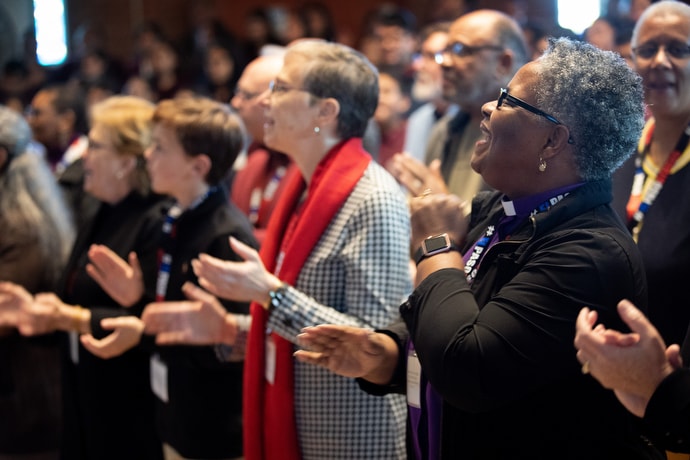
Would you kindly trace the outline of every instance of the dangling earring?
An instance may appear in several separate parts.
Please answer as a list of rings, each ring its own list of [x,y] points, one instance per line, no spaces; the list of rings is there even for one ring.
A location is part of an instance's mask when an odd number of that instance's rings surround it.
[[[317,136],[320,132],[320,128],[317,126],[316,125],[313,129],[315,134],[317,134]]]
[[[546,161],[542,158],[540,157],[539,161],[539,165],[538,168],[540,172],[544,172],[546,170],[547,166]]]

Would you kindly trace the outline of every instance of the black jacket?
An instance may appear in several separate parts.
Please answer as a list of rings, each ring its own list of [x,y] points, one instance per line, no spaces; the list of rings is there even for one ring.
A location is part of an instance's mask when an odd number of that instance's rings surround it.
[[[170,444],[182,455],[189,458],[219,458],[238,457],[242,455],[242,379],[243,363],[220,362],[211,346],[169,346],[157,348],[157,352],[167,367],[169,403],[156,399],[157,424],[162,440]],[[167,301],[182,300],[186,299],[180,288],[187,281],[197,284],[197,279],[192,270],[191,261],[203,252],[224,260],[241,260],[230,248],[228,239],[230,235],[252,246],[256,246],[251,226],[246,218],[234,205],[230,205],[224,192],[217,188],[197,207],[182,214],[176,224],[176,246],[172,258],[170,278],[165,297]],[[248,314],[248,304],[223,301],[224,307],[231,312]]]
[[[155,431],[154,414],[154,399],[149,382],[149,353],[141,347],[136,347],[113,359],[103,360],[93,355],[79,344],[79,360],[77,365],[70,358],[68,337],[64,336],[63,371],[64,433],[63,439],[62,459],[162,459],[161,445]],[[85,221],[79,232],[64,274],[61,297],[67,304],[77,304],[91,310],[91,326],[93,335],[97,338],[104,337],[111,332],[102,330],[100,320],[106,317],[140,314],[145,301],[128,309],[122,308],[86,273],[87,253],[91,244],[103,244],[126,260],[130,250],[137,253],[149,291],[145,297],[152,300],[157,264],[156,252],[162,219],[162,201],[160,197],[152,196],[145,198],[134,192],[114,206],[100,203],[96,215]]]
[[[548,210],[530,218],[506,240],[495,245],[485,254],[474,282],[470,286],[461,270],[441,269],[424,280],[400,309],[427,378],[444,399],[442,442],[442,458],[501,459],[568,459],[655,458],[660,454],[647,445],[633,419],[609,391],[602,388],[594,379],[581,373],[573,345],[576,318],[583,305],[597,310],[603,323],[615,329],[624,328],[616,313],[616,303],[623,298],[631,299],[644,309],[646,305],[646,286],[641,260],[634,243],[609,205],[611,198],[610,181],[586,183]],[[469,232],[463,252],[469,250],[490,224],[497,224],[502,214],[501,193],[480,193],[474,201]]]

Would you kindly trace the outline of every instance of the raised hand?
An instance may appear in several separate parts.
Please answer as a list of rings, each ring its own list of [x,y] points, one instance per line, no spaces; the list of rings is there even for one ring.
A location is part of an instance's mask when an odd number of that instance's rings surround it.
[[[124,307],[130,307],[140,300],[144,293],[144,285],[142,271],[136,253],[131,251],[128,256],[129,264],[106,246],[93,244],[87,252],[91,263],[86,265],[86,271],[110,297]]]
[[[270,301],[269,293],[272,289],[276,289],[281,283],[279,279],[265,269],[257,251],[234,238],[230,236],[230,244],[233,250],[242,258],[243,262],[226,261],[202,253],[199,258],[192,261],[192,266],[201,286],[211,293],[221,298],[242,302],[257,301],[265,305]]]
[[[307,349],[299,350],[293,354],[297,360],[323,367],[336,374],[347,377],[362,378],[378,384],[387,384],[392,377],[397,361],[398,350],[396,344],[389,336],[366,329],[356,327],[336,325],[320,325],[313,327],[305,328],[297,337],[298,343]]]
[[[144,330],[144,324],[140,319],[134,316],[125,316],[121,317],[106,318],[100,321],[103,329],[115,331],[102,339],[96,339],[90,334],[85,334],[80,337],[81,343],[89,352],[103,359],[108,359],[119,356],[135,346],[140,342],[141,336]]]
[[[222,343],[233,345],[237,332],[234,315],[227,313],[215,296],[188,282],[183,287],[183,291],[190,301],[168,302],[158,302],[147,305],[142,315],[146,333],[156,334],[156,343],[163,345],[178,344],[208,345]]]
[[[398,182],[406,188],[412,195],[417,196],[421,195],[426,189],[432,193],[448,194],[447,186],[441,174],[440,167],[441,163],[438,159],[433,161],[428,167],[407,153],[398,153],[391,159],[386,167],[391,174],[396,178]]]
[[[677,345],[667,348],[658,332],[645,316],[628,301],[624,300],[618,303],[618,312],[622,319],[630,328],[632,332],[627,334],[608,329],[601,325],[594,327],[597,317],[596,313],[586,308],[582,309],[576,321],[576,334],[574,342],[577,351],[577,358],[583,365],[583,372],[588,372],[606,388],[613,389],[620,402],[633,414],[642,417],[649,400],[661,381],[681,364]]]
[[[463,210],[466,204],[464,200],[454,195],[448,194],[432,194],[413,198],[409,201],[411,216],[412,236],[411,241],[412,247],[415,251],[424,239],[431,236],[447,233],[456,244],[461,246],[466,236],[468,223]]]

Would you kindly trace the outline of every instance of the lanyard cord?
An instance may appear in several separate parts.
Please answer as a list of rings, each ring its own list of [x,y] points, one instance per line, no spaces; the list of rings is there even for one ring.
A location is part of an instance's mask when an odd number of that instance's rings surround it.
[[[657,174],[653,182],[642,198],[642,193],[647,176],[644,171],[644,160],[649,153],[652,138],[655,126],[651,126],[645,139],[643,151],[639,153],[636,159],[636,170],[630,197],[627,205],[628,215],[628,227],[636,242],[638,237],[642,222],[646,213],[651,206],[662,189],[665,182],[670,174],[673,167],[687,147],[690,140],[690,124],[683,132],[678,141],[675,148],[671,153]]]

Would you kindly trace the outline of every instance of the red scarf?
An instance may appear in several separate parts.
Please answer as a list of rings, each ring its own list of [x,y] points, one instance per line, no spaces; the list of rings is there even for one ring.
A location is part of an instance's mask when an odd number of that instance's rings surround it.
[[[294,215],[304,191],[305,183],[301,175],[292,173],[284,179],[287,183],[272,215],[260,253],[261,259],[269,271],[274,272],[279,254],[283,252],[283,263],[277,276],[286,283],[294,285],[305,262],[329,225],[353,190],[371,161],[371,157],[362,148],[361,139],[354,138],[336,145],[317,166],[309,185],[306,200],[299,215]],[[252,323],[248,338],[244,377],[244,455],[247,460],[262,460],[266,459],[297,460],[301,459],[294,409],[293,346],[291,342],[272,332],[270,339],[276,344],[274,384],[267,382],[265,377],[266,353],[266,330],[269,314],[260,304],[254,302],[251,306]],[[286,231],[289,226],[295,229],[286,236]]]

